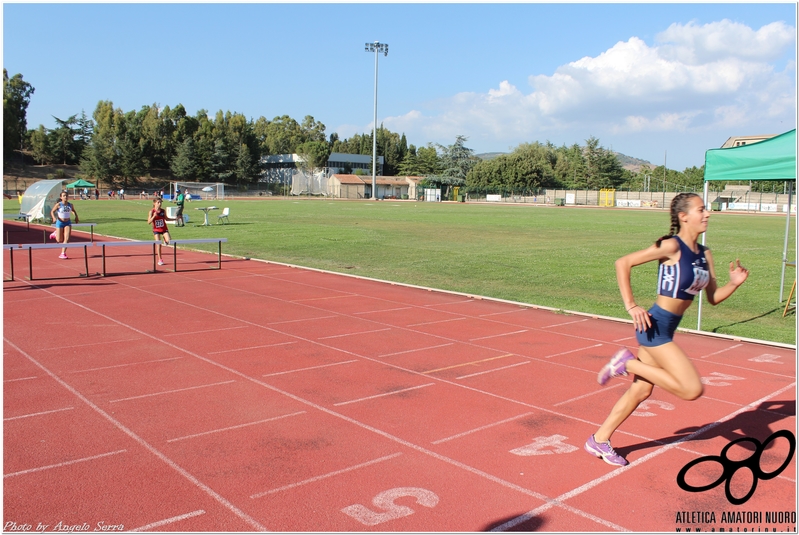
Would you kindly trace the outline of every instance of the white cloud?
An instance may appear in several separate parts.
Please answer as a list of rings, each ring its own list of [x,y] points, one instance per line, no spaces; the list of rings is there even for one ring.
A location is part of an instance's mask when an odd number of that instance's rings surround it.
[[[779,57],[787,47],[795,44],[796,29],[781,22],[771,23],[755,31],[746,25],[726,20],[719,21],[700,26],[690,23],[686,25],[674,24],[655,38],[663,44],[660,55],[687,64],[702,64],[729,58],[738,58],[750,61],[761,62],[773,61]]]
[[[419,123],[423,118],[422,113],[417,110],[411,110],[411,111],[402,116],[389,118],[386,120],[390,121],[390,126],[384,122],[386,127],[393,131],[400,132],[406,131],[414,127],[414,125]]]
[[[511,84],[507,81],[500,82],[500,88],[497,90],[489,89],[489,98],[492,100],[496,99],[500,99],[506,96],[517,96],[521,93]]]
[[[414,111],[403,116],[384,119],[386,126],[426,138],[449,142],[461,133],[474,141],[494,139],[514,146],[522,142],[558,138],[557,134],[582,135],[638,135],[642,133],[682,133],[715,129],[745,133],[768,120],[776,124],[785,123],[783,131],[794,126],[796,113],[795,61],[791,60],[782,72],[774,63],[796,44],[796,29],[781,22],[770,23],[757,30],[736,22],[724,20],[707,24],[673,24],[657,36],[652,46],[636,36],[621,42],[595,57],[584,57],[559,67],[552,74],[533,74],[528,78],[533,91],[526,93],[505,80],[483,93],[460,93],[435,104],[427,114]]]
[[[689,126],[691,119],[697,114],[685,113],[687,114],[671,113],[663,113],[655,117],[651,118],[640,116],[631,116],[625,117],[624,124],[610,129],[614,134],[623,131],[631,132],[650,131],[668,131],[683,130]]]

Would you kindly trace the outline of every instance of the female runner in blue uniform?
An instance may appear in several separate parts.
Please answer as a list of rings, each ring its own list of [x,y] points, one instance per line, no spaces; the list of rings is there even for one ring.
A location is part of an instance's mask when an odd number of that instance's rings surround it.
[[[685,311],[691,304],[695,295],[704,289],[709,303],[715,305],[730,297],[749,275],[738,260],[730,265],[729,272],[730,282],[718,288],[711,251],[697,242],[698,236],[706,231],[710,214],[700,197],[693,193],[680,193],[671,202],[671,228],[669,234],[659,239],[651,246],[618,259],[615,264],[618,284],[625,307],[633,319],[639,346],[637,359],[627,348],[617,352],[599,373],[598,382],[604,386],[610,378],[631,373],[635,376],[631,386],[622,396],[600,428],[589,438],[584,447],[586,451],[615,466],[627,465],[628,461],[616,453],[610,443],[611,435],[643,401],[649,397],[655,385],[685,400],[695,400],[704,393],[699,373],[682,349],[673,340],[673,335]],[[648,311],[636,304],[631,287],[630,276],[632,267],[654,261],[659,261],[658,294],[655,304]]]
[[[68,193],[65,189],[60,194],[60,200],[51,210],[51,218],[56,228],[50,235],[50,239],[54,239],[59,243],[68,243],[71,235],[71,214],[75,214],[75,224],[79,223],[79,217],[74,207],[68,200]],[[60,259],[68,259],[66,252],[66,248],[62,248],[61,254],[59,256]]]

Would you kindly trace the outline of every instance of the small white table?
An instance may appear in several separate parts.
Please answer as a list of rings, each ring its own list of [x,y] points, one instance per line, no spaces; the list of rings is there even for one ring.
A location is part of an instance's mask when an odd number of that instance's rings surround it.
[[[199,210],[200,210],[204,212],[204,222],[202,226],[208,226],[212,225],[209,222],[208,217],[208,213],[209,211],[218,209],[218,208],[214,206],[210,206],[208,207],[199,207],[194,209]]]

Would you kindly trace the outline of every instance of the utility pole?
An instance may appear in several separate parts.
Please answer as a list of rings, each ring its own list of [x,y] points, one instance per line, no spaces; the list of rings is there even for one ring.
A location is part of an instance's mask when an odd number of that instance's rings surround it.
[[[376,165],[377,159],[376,140],[377,118],[378,72],[378,54],[382,51],[386,57],[388,53],[388,44],[380,43],[376,41],[373,43],[365,43],[365,52],[375,52],[375,71],[374,94],[374,113],[372,166],[372,200],[376,199]]]

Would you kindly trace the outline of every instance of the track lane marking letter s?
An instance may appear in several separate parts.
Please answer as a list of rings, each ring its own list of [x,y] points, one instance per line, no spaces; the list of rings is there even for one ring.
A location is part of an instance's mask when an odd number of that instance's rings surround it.
[[[402,497],[410,496],[416,498],[416,503],[425,507],[431,508],[436,506],[439,500],[436,494],[426,489],[411,487],[401,487],[384,491],[376,495],[372,500],[372,504],[379,509],[386,510],[382,513],[377,513],[360,504],[344,507],[341,511],[363,524],[369,526],[373,526],[396,519],[411,515],[415,512],[409,506],[398,505],[393,502]]]

